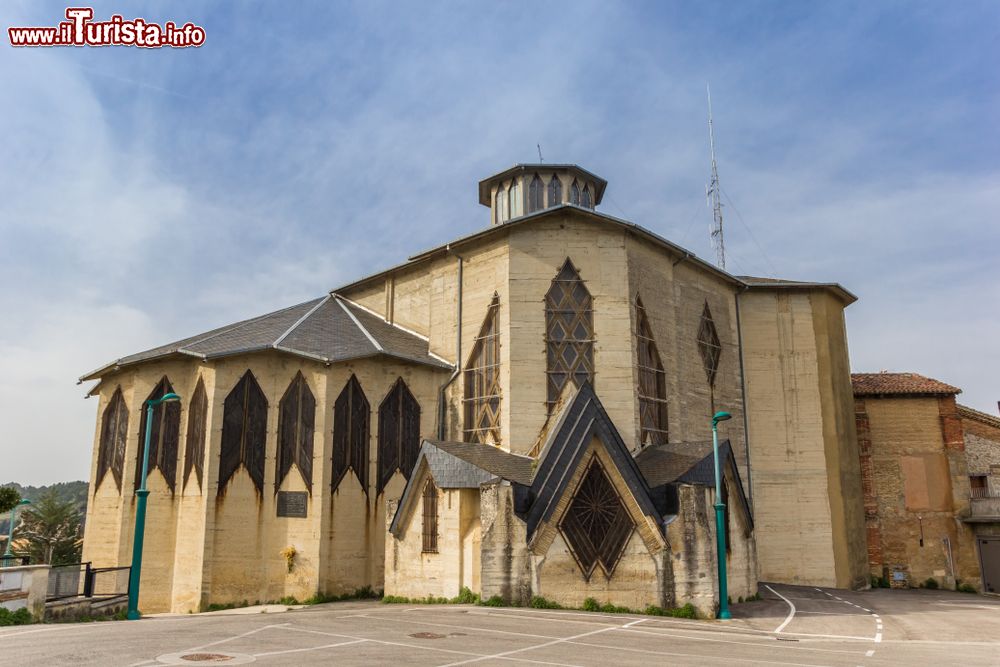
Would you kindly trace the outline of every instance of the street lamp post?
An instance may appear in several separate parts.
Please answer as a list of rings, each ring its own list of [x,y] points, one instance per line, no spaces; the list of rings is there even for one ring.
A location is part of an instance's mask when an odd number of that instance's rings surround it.
[[[718,618],[724,620],[732,618],[728,604],[728,589],[726,563],[726,539],[724,522],[725,518],[725,505],[722,500],[720,466],[717,427],[718,422],[731,419],[731,414],[720,410],[712,417],[712,430],[715,476],[715,505],[718,559],[717,557],[720,602]]]
[[[19,507],[31,504],[29,500],[25,499],[22,499],[11,509],[9,523],[8,539],[2,559],[4,565],[7,565],[12,557],[12,543],[17,511],[18,507]]]
[[[180,397],[173,393],[168,393],[161,397],[147,402],[146,425],[144,439],[140,486],[136,491],[137,500],[134,536],[128,593],[128,602],[127,619],[134,620],[141,618],[138,607],[146,508],[147,499],[149,492],[146,487],[147,479],[147,471],[154,410],[160,403],[180,401]]]

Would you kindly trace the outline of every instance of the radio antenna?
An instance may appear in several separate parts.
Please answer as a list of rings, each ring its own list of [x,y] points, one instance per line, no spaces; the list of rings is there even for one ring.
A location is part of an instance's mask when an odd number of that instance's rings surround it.
[[[540,143],[536,145],[538,151],[539,161],[540,163],[544,162],[542,154]]]
[[[707,83],[708,105],[708,120],[711,154],[711,181],[706,191],[707,199],[713,210],[713,221],[710,234],[712,245],[716,252],[716,261],[719,268],[725,270],[726,266],[723,226],[722,206],[720,194],[720,187],[716,160],[713,121],[710,88]]]

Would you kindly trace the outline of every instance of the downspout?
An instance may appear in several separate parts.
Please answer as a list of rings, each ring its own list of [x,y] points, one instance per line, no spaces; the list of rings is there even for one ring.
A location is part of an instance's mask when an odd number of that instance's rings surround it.
[[[446,247],[446,252],[457,258],[457,288],[456,311],[456,346],[454,370],[448,379],[439,389],[438,406],[438,440],[444,440],[446,436],[446,402],[445,397],[447,389],[461,373],[462,335],[462,312],[463,290],[463,270],[464,258],[453,251],[449,243]]]
[[[744,285],[741,291],[737,292],[735,296],[736,318],[738,341],[738,352],[740,372],[741,376],[740,380],[743,409],[743,416],[747,480],[747,488],[751,513],[754,509],[752,475],[750,457],[750,446],[748,412],[744,355],[740,310],[740,295],[748,290],[748,286]]]

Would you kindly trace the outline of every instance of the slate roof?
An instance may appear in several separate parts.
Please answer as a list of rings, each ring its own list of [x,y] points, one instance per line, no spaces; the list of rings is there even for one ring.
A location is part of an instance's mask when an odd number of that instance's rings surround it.
[[[861,396],[896,395],[911,396],[937,396],[954,395],[962,392],[960,388],[914,373],[899,373],[881,372],[879,373],[852,373],[851,377],[854,395]]]
[[[477,443],[429,440],[425,440],[425,446],[429,446],[448,454],[492,475],[524,485],[530,485],[533,475],[534,461],[531,457],[510,453],[492,445]]]
[[[393,325],[337,294],[333,294],[257,317],[239,322],[119,359],[82,377],[81,381],[97,379],[106,373],[122,367],[175,355],[188,355],[205,360],[258,351],[274,350],[327,363],[331,363],[380,355],[444,369],[453,368],[446,361],[430,353],[428,341],[422,337]]]

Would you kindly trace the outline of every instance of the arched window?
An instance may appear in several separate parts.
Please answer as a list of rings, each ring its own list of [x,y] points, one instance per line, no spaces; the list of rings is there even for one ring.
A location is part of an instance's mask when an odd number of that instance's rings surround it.
[[[105,408],[102,418],[101,437],[99,446],[97,478],[95,490],[100,484],[109,470],[120,493],[121,489],[128,425],[129,414],[119,385]]]
[[[513,219],[519,217],[523,214],[522,205],[522,193],[519,181],[513,180],[508,190],[508,218]]]
[[[571,186],[570,195],[570,203],[576,205],[580,205],[581,196],[580,189],[575,178]]]
[[[495,197],[495,206],[494,204],[496,224],[500,224],[506,221],[507,217],[505,214],[505,208],[506,198],[504,189],[502,185],[498,185],[497,191]]]
[[[335,491],[349,470],[353,471],[363,491],[368,494],[368,457],[370,426],[370,406],[357,378],[352,374],[336,401],[334,407],[332,491]]]
[[[200,490],[202,485],[207,419],[207,395],[202,378],[200,376],[189,404],[189,409],[186,439],[184,475],[185,489],[192,470],[194,470],[198,484]]]
[[[396,382],[379,407],[378,460],[377,495],[381,493],[394,474],[399,470],[407,479],[412,472],[420,447],[420,406],[401,377]]]
[[[637,295],[636,300],[636,325],[638,368],[638,389],[641,436],[641,445],[664,444],[668,441],[668,431],[666,387],[666,376],[643,304]]]
[[[294,463],[297,467],[304,481],[311,494],[314,432],[316,401],[302,373],[298,372],[284,394],[279,404],[278,444],[277,451],[275,483],[275,494]]]
[[[180,403],[175,401],[160,404],[154,407],[148,461],[147,476],[155,469],[159,469],[169,488],[173,491],[175,487],[177,463],[179,450]],[[135,489],[139,488],[141,481],[141,472],[147,420],[147,403],[174,391],[167,377],[165,375],[143,403],[140,415],[139,435],[135,471]]]
[[[423,510],[422,515],[422,552],[438,553],[438,492],[433,480],[428,478],[425,484],[422,499]]]
[[[562,184],[558,176],[554,174],[548,185],[548,207],[556,206],[562,203]]]
[[[593,208],[591,194],[589,187],[589,184],[583,186],[580,203],[584,207],[589,208]]]
[[[593,343],[594,339],[592,297],[571,261],[567,259],[554,279],[546,295],[547,401],[550,412],[570,377],[580,386],[585,382],[594,383]]]
[[[496,445],[500,443],[500,425],[501,393],[499,375],[499,357],[500,351],[498,317],[499,297],[495,292],[467,363],[464,378],[464,441],[469,442],[478,442]]]
[[[219,477],[218,494],[223,495],[227,485],[242,464],[260,494],[263,486],[268,402],[265,395],[251,371],[248,369],[224,401]]]
[[[709,385],[714,388],[715,381],[721,354],[721,345],[709,306],[706,300],[702,313],[697,338],[698,346]]]
[[[545,187],[540,177],[536,173],[529,186],[528,209],[529,213],[544,209],[544,193]]]

